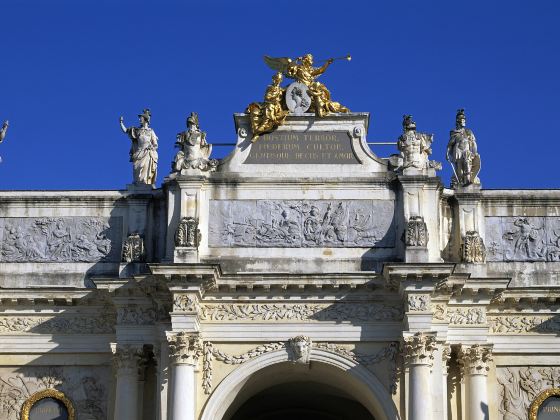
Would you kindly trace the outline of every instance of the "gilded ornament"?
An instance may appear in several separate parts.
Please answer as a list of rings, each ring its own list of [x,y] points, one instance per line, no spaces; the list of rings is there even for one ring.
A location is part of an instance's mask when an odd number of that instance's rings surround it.
[[[21,416],[21,420],[30,420],[30,412],[34,404],[45,398],[50,398],[55,399],[63,403],[67,410],[68,414],[68,420],[76,420],[75,410],[73,405],[71,401],[67,398],[65,394],[57,390],[53,389],[45,389],[47,390],[40,391],[34,394],[29,398],[25,402],[22,407]]]
[[[546,390],[542,392],[535,398],[531,404],[529,411],[529,420],[537,420],[537,416],[539,409],[546,400],[551,397],[556,397],[560,398],[560,388],[552,388]]]

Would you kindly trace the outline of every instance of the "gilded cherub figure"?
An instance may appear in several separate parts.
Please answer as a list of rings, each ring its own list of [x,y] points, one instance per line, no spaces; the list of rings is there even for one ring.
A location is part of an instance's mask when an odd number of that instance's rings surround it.
[[[140,126],[126,128],[122,115],[119,119],[121,130],[128,135],[132,143],[130,151],[130,160],[133,164],[133,172],[134,184],[139,184],[154,185],[156,180],[157,172],[158,155],[157,151],[158,145],[158,139],[153,129],[149,126],[151,118],[151,113],[149,109],[144,109],[143,113],[138,115]]]
[[[253,136],[252,141],[256,141],[261,134],[271,131],[275,128],[282,124],[288,112],[282,107],[282,100],[284,95],[285,89],[280,86],[283,79],[282,73],[278,71],[272,78],[272,84],[267,87],[264,98],[264,102],[255,102],[250,104],[247,108],[245,112],[250,115],[251,124]]]
[[[187,130],[177,134],[176,146],[180,149],[176,155],[172,166],[173,172],[179,172],[184,169],[198,169],[203,171],[207,171],[215,169],[219,162],[215,159],[210,159],[212,149],[212,145],[208,144],[206,140],[206,132],[200,130],[199,123],[199,118],[197,113],[191,111],[191,115],[186,119]]]
[[[472,184],[481,184],[477,175],[480,171],[481,162],[480,161],[480,156],[477,151],[477,146],[476,139],[472,131],[466,127],[466,117],[463,109],[458,109],[456,116],[456,129],[450,132],[450,139],[447,148],[446,158],[451,164],[455,175],[453,184],[457,184],[460,186],[466,186]]]

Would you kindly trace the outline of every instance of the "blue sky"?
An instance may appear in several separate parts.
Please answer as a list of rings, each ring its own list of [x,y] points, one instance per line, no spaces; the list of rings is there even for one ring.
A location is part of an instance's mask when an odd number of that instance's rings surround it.
[[[233,2],[3,0],[1,12],[0,120],[10,119],[10,130],[0,149],[0,189],[121,189],[131,182],[131,167],[128,161],[129,139],[119,130],[118,117],[123,114],[127,125],[137,124],[136,115],[146,106],[152,110],[152,125],[160,139],[158,185],[169,172],[176,132],[183,130],[187,114],[196,110],[211,143],[234,141],[233,112],[242,112],[250,101],[260,100],[273,72],[262,62],[262,56],[296,56],[308,52],[323,58],[352,54],[352,62],[336,62],[322,78],[336,99],[354,111],[371,112],[368,141],[394,141],[401,132],[402,114],[413,114],[419,131],[435,133],[433,158],[444,162],[445,149],[457,108],[466,108],[469,126],[476,134],[482,159],[481,181],[484,188],[560,188],[558,169],[560,146],[557,130],[560,77],[559,31],[560,1],[379,1]],[[445,162],[441,177],[448,185],[451,170]],[[391,148],[374,149],[381,157],[397,152]],[[222,157],[228,148],[214,147],[215,157]]]

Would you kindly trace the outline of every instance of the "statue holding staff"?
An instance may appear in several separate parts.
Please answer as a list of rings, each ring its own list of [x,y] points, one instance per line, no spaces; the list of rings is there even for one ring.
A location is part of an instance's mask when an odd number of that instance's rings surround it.
[[[456,129],[450,131],[450,139],[447,147],[446,158],[451,164],[454,172],[454,183],[460,186],[467,186],[471,184],[481,184],[477,174],[480,172],[480,156],[477,151],[477,146],[476,139],[472,131],[466,127],[466,117],[463,109],[458,109],[456,116]]]
[[[125,127],[122,115],[120,118],[120,126],[123,132],[127,134],[131,140],[130,160],[133,164],[133,174],[134,184],[139,184],[154,185],[156,180],[158,156],[157,150],[158,146],[158,139],[153,129],[149,127],[151,117],[151,113],[149,109],[144,109],[143,113],[138,115],[140,124],[138,127]]]

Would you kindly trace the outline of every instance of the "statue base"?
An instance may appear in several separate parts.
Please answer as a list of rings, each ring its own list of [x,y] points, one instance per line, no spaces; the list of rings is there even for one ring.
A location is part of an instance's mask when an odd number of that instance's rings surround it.
[[[405,250],[405,263],[422,263],[429,262],[429,256],[427,247],[413,246],[408,246]]]
[[[197,248],[186,247],[176,247],[174,251],[174,258],[173,263],[199,263],[198,252]]]

